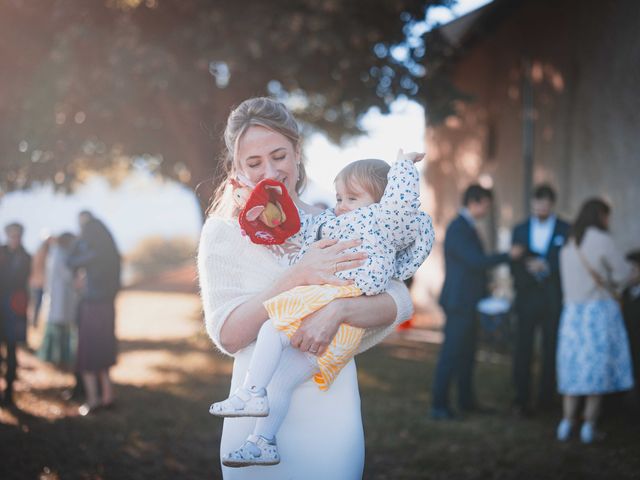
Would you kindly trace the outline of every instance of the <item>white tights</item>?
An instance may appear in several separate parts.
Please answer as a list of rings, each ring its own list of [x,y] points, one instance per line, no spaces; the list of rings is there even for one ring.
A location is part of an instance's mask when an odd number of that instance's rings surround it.
[[[258,419],[253,433],[269,440],[274,438],[287,414],[291,398],[295,388],[309,379],[320,370],[318,366],[304,353],[290,346],[289,338],[285,334],[274,327],[271,321],[267,320],[261,327],[243,386],[247,391],[258,392],[263,388],[267,389],[270,412],[268,416]]]

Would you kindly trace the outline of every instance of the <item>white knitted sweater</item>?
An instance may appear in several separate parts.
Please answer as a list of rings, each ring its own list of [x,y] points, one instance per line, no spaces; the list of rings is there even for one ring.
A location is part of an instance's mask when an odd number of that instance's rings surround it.
[[[198,254],[198,272],[207,333],[221,352],[231,356],[222,346],[220,340],[220,331],[228,316],[239,306],[255,295],[269,287],[287,268],[268,248],[254,244],[241,234],[237,220],[209,216],[202,230]],[[394,323],[386,327],[371,328],[367,330],[362,340],[358,353],[365,351],[381,341],[392,331],[396,325],[410,318],[413,312],[413,306],[408,290],[402,282],[393,280],[387,290],[396,303],[397,313]]]

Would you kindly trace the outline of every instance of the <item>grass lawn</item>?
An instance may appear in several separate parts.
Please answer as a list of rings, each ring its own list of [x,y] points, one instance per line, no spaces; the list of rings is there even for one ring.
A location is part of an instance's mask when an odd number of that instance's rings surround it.
[[[198,320],[198,299],[194,295],[126,291],[118,299],[118,331],[121,349],[118,365],[113,371],[118,399],[117,408],[84,418],[77,415],[77,404],[63,402],[61,392],[72,383],[73,377],[43,364],[29,350],[20,351],[16,401],[18,409],[0,409],[0,479],[119,479],[193,479],[220,478],[218,451],[221,423],[206,412],[210,401],[226,396],[231,368],[230,360],[215,353]],[[565,479],[640,478],[640,444],[637,418],[610,405],[601,425],[609,437],[599,445],[583,446],[575,439],[564,445],[553,440],[559,412],[529,420],[516,420],[508,414],[510,397],[509,362],[505,355],[481,354],[476,376],[480,401],[496,410],[495,414],[472,416],[456,422],[428,421],[429,390],[438,346],[398,336],[357,358],[358,363],[367,453],[364,479]],[[34,333],[30,346],[37,346],[38,332]]]
[[[640,478],[640,442],[638,417],[621,410],[610,402],[602,422],[607,437],[601,444],[585,446],[576,438],[565,444],[555,441],[555,428],[560,416],[560,410],[525,420],[515,418],[509,414],[511,397],[510,364],[508,355],[489,355],[481,350],[476,372],[478,396],[483,405],[491,408],[495,413],[469,416],[463,420],[436,422],[427,418],[431,383],[439,346],[394,338],[360,357],[358,363],[366,438],[367,458],[365,473],[366,479],[599,479],[610,478],[623,479]]]

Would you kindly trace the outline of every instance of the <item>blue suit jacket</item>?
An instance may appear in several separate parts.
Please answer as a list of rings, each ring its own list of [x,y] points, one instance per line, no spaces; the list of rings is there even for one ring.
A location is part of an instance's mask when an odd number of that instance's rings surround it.
[[[487,284],[486,271],[490,268],[500,263],[510,261],[507,253],[486,255],[482,243],[474,227],[462,216],[460,215],[449,224],[446,233],[444,246],[445,262],[445,279],[440,298],[440,305],[446,310],[459,310],[474,311],[479,300],[485,296]]]
[[[531,251],[530,246],[530,219],[528,219],[514,228],[512,236],[512,243],[522,245],[526,247],[526,252],[522,259],[513,263],[511,267],[514,279],[514,285],[517,293],[516,301],[520,301],[525,300],[527,296],[532,295],[537,296],[542,288],[546,289],[551,288],[556,296],[561,296],[561,288],[559,266],[559,252],[564,245],[569,234],[570,227],[568,223],[558,218],[557,218],[554,230],[547,253],[544,257],[549,264],[550,272],[549,276],[542,281],[538,280],[525,269],[525,262],[527,258],[535,257],[539,257],[540,255]]]

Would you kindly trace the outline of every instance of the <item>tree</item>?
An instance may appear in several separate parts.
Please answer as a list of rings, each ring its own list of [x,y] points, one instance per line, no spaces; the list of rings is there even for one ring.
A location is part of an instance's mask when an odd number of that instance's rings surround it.
[[[29,187],[35,183],[50,182],[59,190],[71,191],[87,171],[125,172],[132,158],[142,158],[155,172],[193,187],[205,181],[205,187],[198,192],[202,208],[208,203],[215,169],[220,135],[230,108],[249,96],[270,94],[287,100],[299,119],[337,140],[359,131],[358,120],[372,106],[384,112],[398,95],[419,96],[424,69],[416,62],[424,52],[424,48],[405,44],[405,35],[415,22],[422,20],[431,5],[450,5],[453,0],[270,0],[222,1],[200,0],[52,0],[48,2],[13,1],[0,3],[0,112],[0,193]],[[391,54],[394,45],[404,44],[405,59]]]

